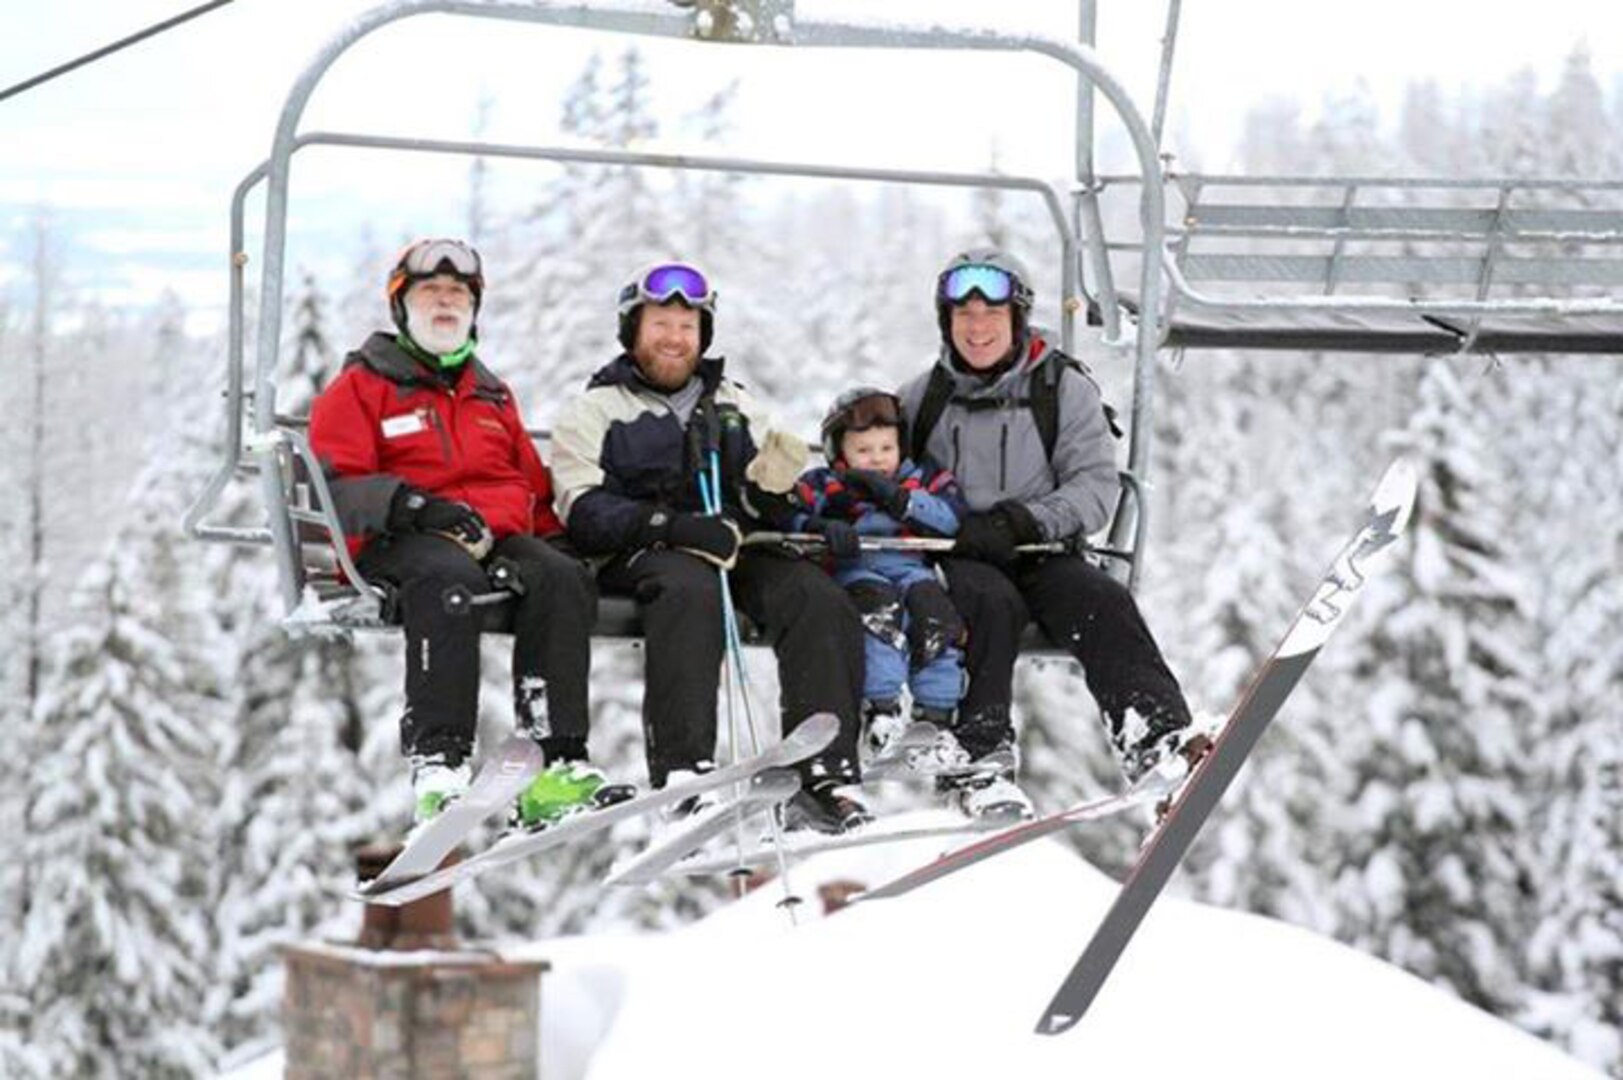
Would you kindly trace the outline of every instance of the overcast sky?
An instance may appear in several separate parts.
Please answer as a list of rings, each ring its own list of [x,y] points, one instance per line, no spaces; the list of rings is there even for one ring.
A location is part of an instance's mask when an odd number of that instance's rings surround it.
[[[237,0],[229,6],[0,104],[0,289],[16,291],[25,222],[48,205],[67,244],[70,277],[80,291],[115,302],[145,302],[167,285],[204,306],[223,299],[228,202],[238,180],[268,153],[278,113],[293,80],[323,42],[374,0]],[[1450,92],[1491,85],[1530,65],[1548,86],[1575,45],[1587,44],[1602,83],[1611,90],[1623,72],[1623,5],[1586,0],[1544,0],[1536,6],[1484,4],[1477,0],[1189,0],[1183,7],[1168,138],[1183,159],[1208,170],[1228,169],[1239,122],[1248,106],[1271,97],[1294,98],[1310,117],[1326,99],[1365,84],[1391,119],[1406,84],[1429,77]],[[819,50],[743,49],[640,38],[668,122],[737,76],[743,88],[727,152],[772,158],[844,160],[895,166],[980,169],[995,150],[1004,169],[1057,178],[1070,167],[1073,81],[1058,63],[1034,56],[868,53],[836,57]],[[533,143],[555,139],[560,92],[593,50],[616,54],[630,38],[528,25],[426,16],[381,30],[342,57],[318,90],[300,128],[459,138],[470,136],[480,98],[491,100],[488,138]],[[465,164],[329,149],[307,152],[294,164],[294,227],[333,238],[358,236],[361,221],[373,221],[382,236],[459,228]],[[0,0],[0,85],[8,85],[194,5],[197,0]],[[797,0],[799,20],[874,17],[1076,37],[1075,0]],[[1101,0],[1100,50],[1149,114],[1166,6],[1146,0]],[[667,127],[662,144],[680,144],[685,134]]]

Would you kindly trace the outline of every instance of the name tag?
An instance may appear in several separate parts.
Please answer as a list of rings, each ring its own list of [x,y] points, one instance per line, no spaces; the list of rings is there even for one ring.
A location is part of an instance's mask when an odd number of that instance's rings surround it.
[[[383,419],[380,427],[385,438],[395,438],[416,433],[424,430],[426,426],[424,418],[420,413],[409,413]]]

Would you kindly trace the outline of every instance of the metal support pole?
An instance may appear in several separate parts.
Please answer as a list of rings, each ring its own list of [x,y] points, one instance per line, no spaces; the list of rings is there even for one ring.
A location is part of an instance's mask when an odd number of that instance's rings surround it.
[[[1151,123],[1151,132],[1157,146],[1162,146],[1166,111],[1169,99],[1171,74],[1182,0],[1169,0],[1165,32],[1161,44],[1161,59]]]

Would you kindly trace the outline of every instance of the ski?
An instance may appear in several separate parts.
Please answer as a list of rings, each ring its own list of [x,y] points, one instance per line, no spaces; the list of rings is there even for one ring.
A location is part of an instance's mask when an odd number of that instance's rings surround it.
[[[988,833],[1002,835],[1012,830],[1008,817],[977,819],[959,817],[950,823],[922,824],[881,820],[844,834],[786,833],[783,850],[785,858],[796,859],[826,852],[923,839],[954,840]],[[697,876],[728,873],[774,862],[778,850],[767,841],[742,853],[707,855],[702,853],[673,865],[674,873]],[[1115,796],[1079,805],[1066,812],[1080,815],[1065,824],[1107,816],[1141,805],[1159,791],[1131,799]],[[958,849],[944,854],[939,860],[883,887],[895,891],[877,895],[878,889],[854,896],[853,901],[884,898],[909,891],[928,880],[914,877],[967,849]],[[1029,828],[1039,822],[1023,822],[1012,829]]]
[[[761,772],[807,759],[828,746],[838,734],[839,721],[833,714],[821,713],[809,717],[782,740],[753,757],[600,809],[579,812],[537,832],[512,832],[465,860],[384,889],[358,888],[351,897],[370,904],[397,906],[433,894],[488,871],[597,832],[617,824],[679,802],[687,798],[747,780]]]
[[[1152,776],[1145,782],[1126,791],[1079,803],[1065,809],[1011,826],[1005,821],[994,822],[977,831],[999,830],[973,843],[946,853],[935,860],[881,886],[864,892],[853,898],[853,902],[887,899],[902,895],[999,854],[1076,825],[1115,815],[1148,804],[1153,804],[1176,789],[1176,782]]]
[[[918,720],[910,723],[884,753],[872,759],[862,767],[862,780],[864,784],[888,780],[914,780],[941,777],[965,777],[990,773],[1014,774],[1017,762],[1011,751],[996,751],[968,764],[946,767],[931,763],[923,753],[934,746],[940,729],[930,721]]]
[[[1292,623],[1280,645],[1253,676],[1208,755],[1200,762],[1175,796],[1169,810],[1142,848],[1112,905],[1040,1017],[1035,1032],[1051,1036],[1068,1030],[1081,1020],[1146,915],[1273,717],[1350,608],[1375,566],[1376,558],[1393,545],[1409,522],[1418,480],[1412,464],[1401,458],[1387,469],[1373,496],[1363,525],[1342,550]]]
[[[450,803],[435,817],[413,832],[401,851],[378,876],[362,887],[361,892],[380,892],[433,871],[454,848],[486,818],[510,806],[533,776],[544,766],[543,755],[538,745],[528,737],[514,734],[505,740],[478,771],[465,794]]]
[[[745,816],[764,808],[774,807],[800,790],[800,776],[791,770],[780,768],[764,771],[751,778],[745,791],[736,798],[710,808],[654,837],[643,851],[614,867],[604,881],[605,885],[645,885],[656,881],[673,865],[731,827]]]

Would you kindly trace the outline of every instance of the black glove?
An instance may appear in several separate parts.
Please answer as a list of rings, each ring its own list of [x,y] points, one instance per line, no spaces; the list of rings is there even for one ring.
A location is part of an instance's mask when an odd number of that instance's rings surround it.
[[[955,556],[983,561],[1002,566],[1010,565],[1016,558],[1014,534],[1007,517],[995,510],[973,513],[966,516],[960,525],[952,551]]]
[[[807,530],[821,536],[824,540],[828,553],[837,560],[848,560],[857,558],[861,555],[860,539],[856,527],[848,522],[837,519],[813,517],[806,524]]]
[[[473,552],[487,552],[492,541],[491,530],[479,513],[466,504],[445,499],[406,485],[401,485],[392,497],[386,525],[391,532],[423,532],[444,535]]]
[[[669,547],[683,550],[724,568],[730,568],[736,559],[741,541],[741,534],[736,524],[725,517],[687,513],[669,514],[664,540]]]
[[[1016,544],[1037,544],[1044,541],[1042,530],[1036,518],[1025,504],[1016,500],[1004,500],[994,505],[993,512],[1003,515],[1008,523]]]
[[[953,550],[954,555],[981,560],[1003,566],[1013,563],[1018,555],[1016,545],[1041,543],[1044,539],[1039,525],[1031,511],[1023,504],[1013,499],[996,503],[990,511],[969,514],[961,524]]]
[[[868,500],[898,521],[905,519],[911,493],[895,480],[880,473],[867,470],[848,470],[843,476],[849,486],[866,493]]]
[[[792,493],[776,493],[767,491],[750,481],[746,481],[741,488],[741,502],[748,513],[765,528],[786,532],[794,515],[802,509]]]

